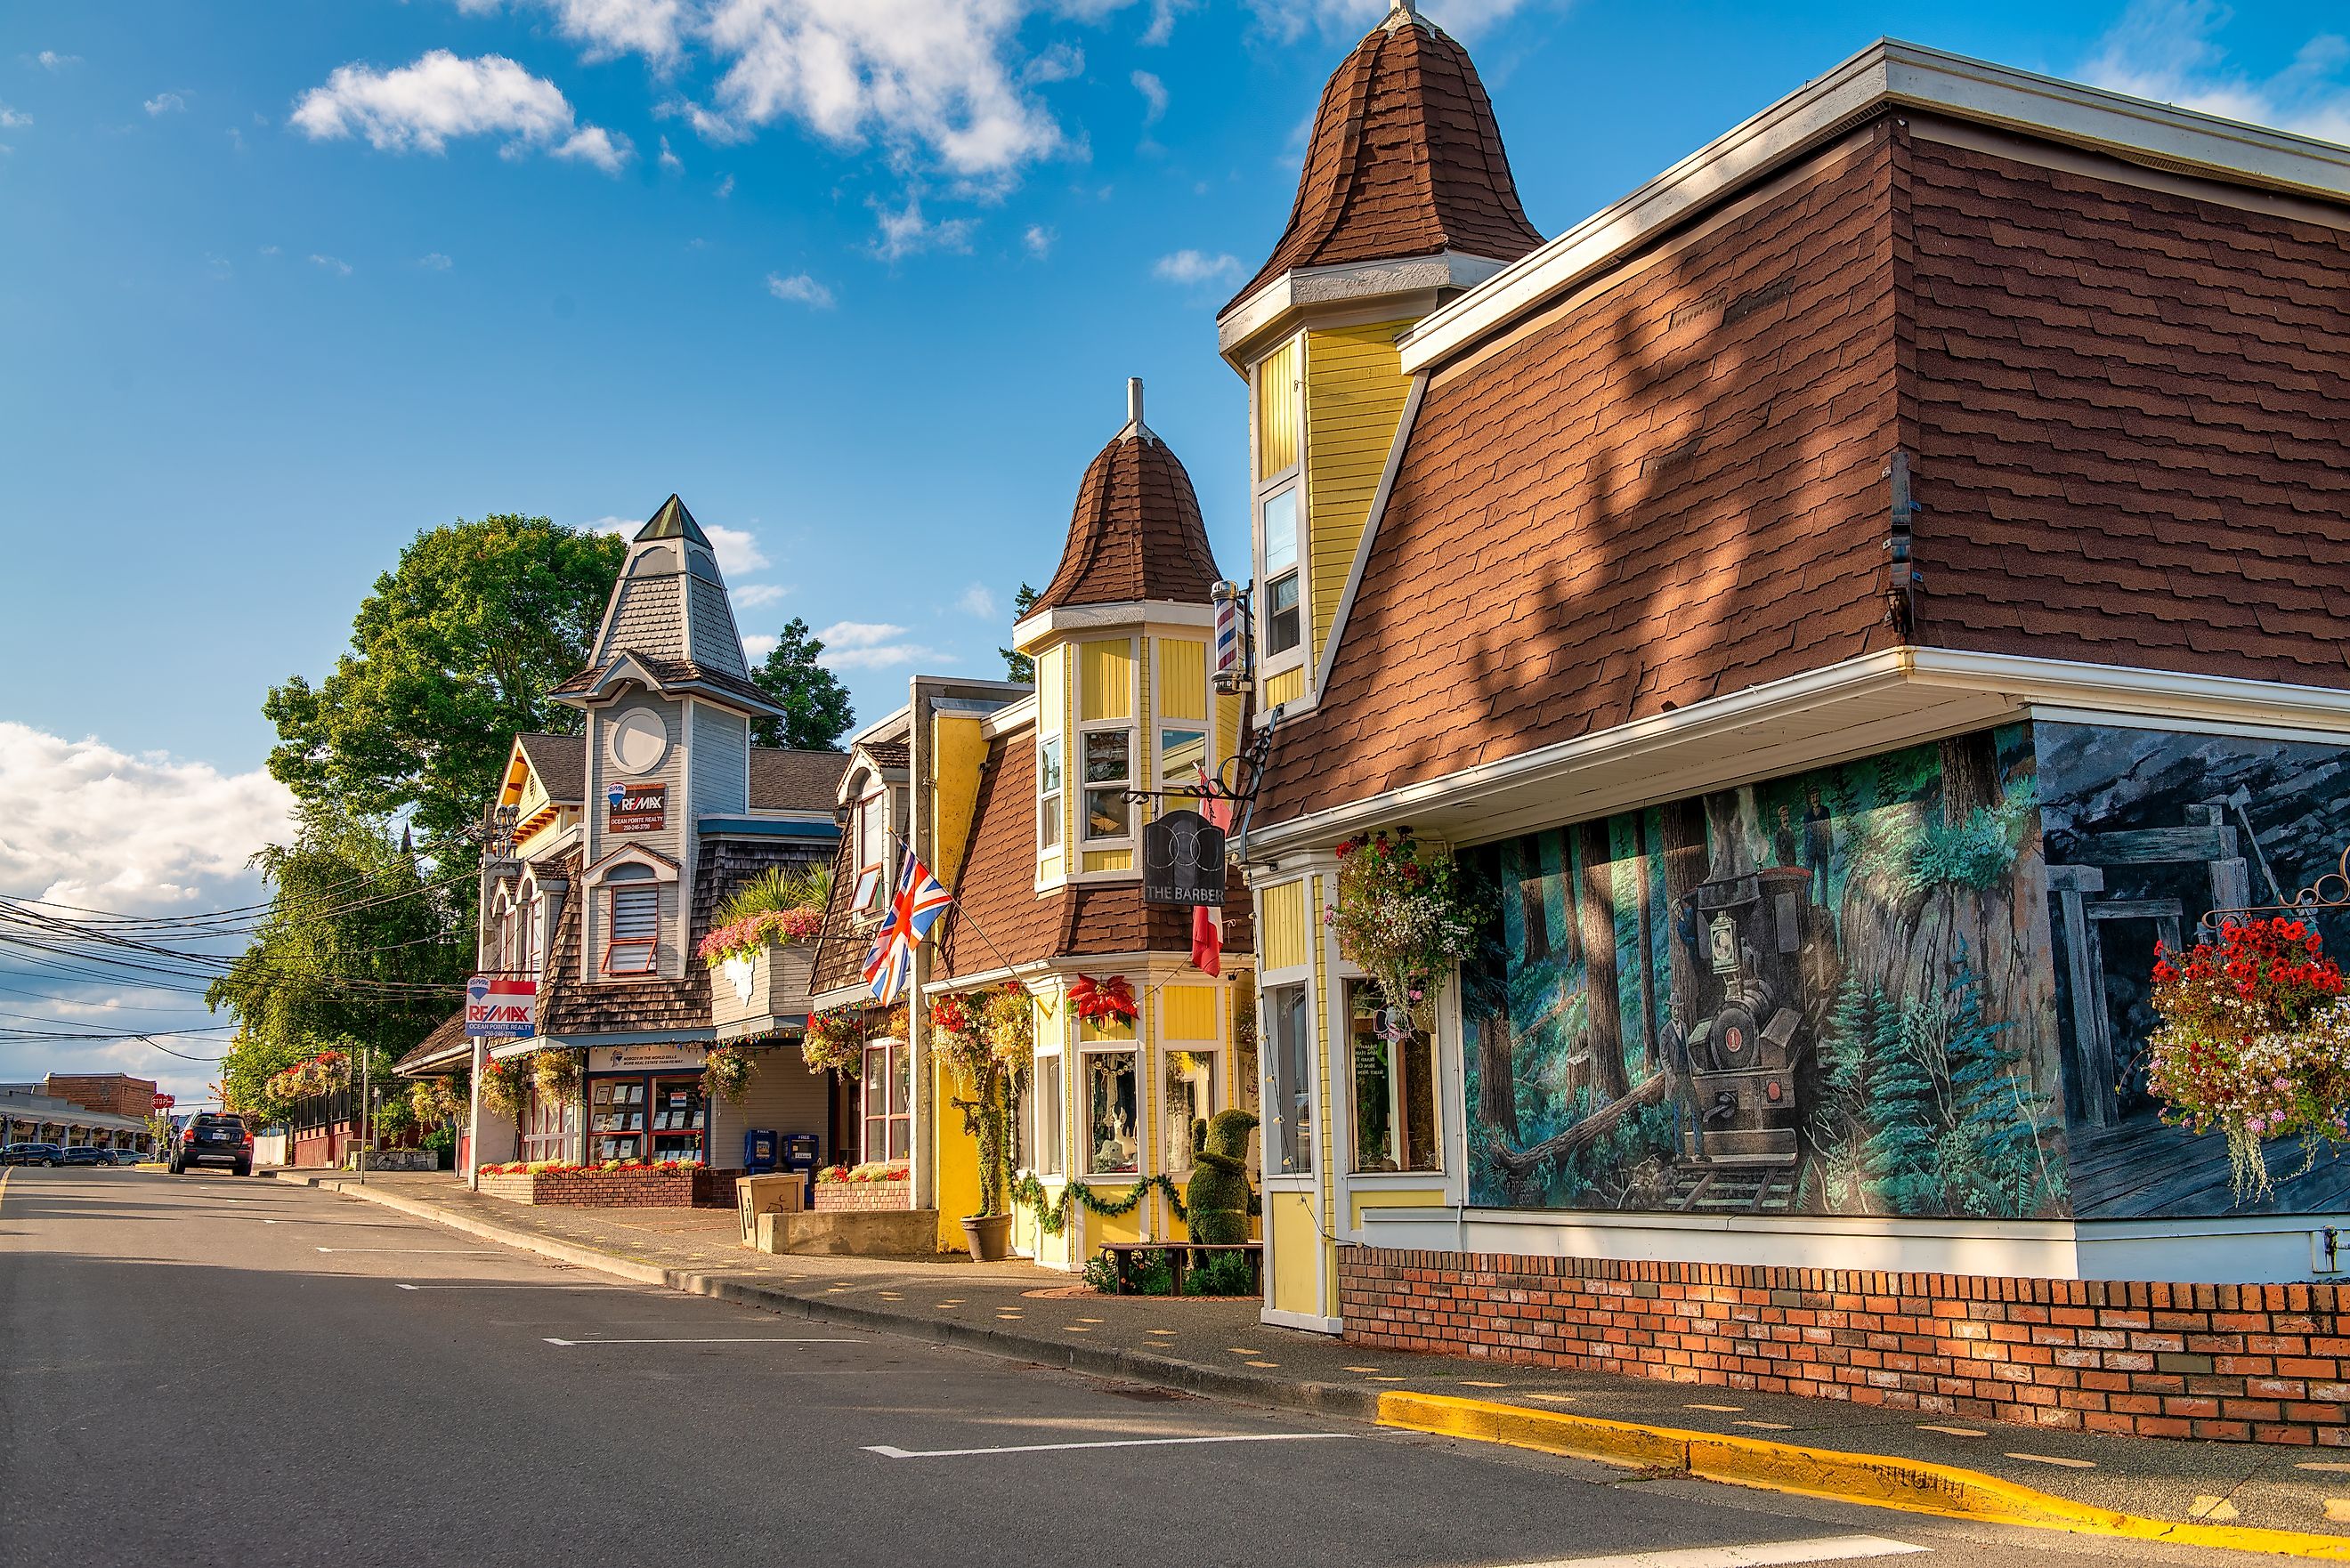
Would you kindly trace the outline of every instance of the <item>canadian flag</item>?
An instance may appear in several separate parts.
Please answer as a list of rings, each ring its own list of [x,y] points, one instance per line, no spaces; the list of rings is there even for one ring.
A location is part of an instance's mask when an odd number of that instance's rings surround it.
[[[1221,909],[1213,906],[1195,905],[1190,961],[1211,977],[1220,977],[1222,943]],[[1203,767],[1198,770],[1202,796],[1200,805],[1201,815],[1217,829],[1229,831],[1231,821],[1231,802],[1217,794]]]

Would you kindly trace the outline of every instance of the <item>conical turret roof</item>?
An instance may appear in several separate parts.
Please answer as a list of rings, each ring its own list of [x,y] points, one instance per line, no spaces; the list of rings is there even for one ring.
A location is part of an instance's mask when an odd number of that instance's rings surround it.
[[[1129,421],[1088,464],[1079,490],[1059,567],[1029,614],[1064,606],[1165,600],[1207,603],[1218,576],[1193,485],[1182,462],[1142,421],[1139,381],[1129,382]]]
[[[635,543],[673,538],[683,538],[709,548],[711,543],[678,494],[673,492],[634,538]]]
[[[1386,19],[1365,36],[1325,88],[1287,227],[1261,271],[1234,297],[1234,305],[1292,269],[1440,254],[1449,250],[1504,262],[1516,260],[1544,242],[1523,212],[1490,100],[1465,48],[1417,14],[1408,0],[1399,0]]]

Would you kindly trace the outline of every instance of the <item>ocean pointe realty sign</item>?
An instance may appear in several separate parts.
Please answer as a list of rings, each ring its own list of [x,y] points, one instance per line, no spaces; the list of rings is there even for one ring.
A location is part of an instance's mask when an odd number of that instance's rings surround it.
[[[466,1035],[470,1038],[512,1039],[532,1037],[536,1033],[536,984],[535,981],[477,974],[467,983],[464,1016]]]

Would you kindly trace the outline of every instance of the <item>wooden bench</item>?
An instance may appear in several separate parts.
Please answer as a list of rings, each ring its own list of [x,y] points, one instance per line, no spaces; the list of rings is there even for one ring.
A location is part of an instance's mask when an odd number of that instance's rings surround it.
[[[1130,1265],[1139,1256],[1155,1255],[1168,1259],[1172,1274],[1172,1294],[1182,1295],[1184,1277],[1194,1253],[1204,1259],[1209,1254],[1239,1254],[1249,1259],[1252,1287],[1262,1293],[1262,1241],[1220,1244],[1170,1241],[1166,1242],[1114,1242],[1102,1244],[1101,1254],[1111,1262],[1117,1282],[1116,1294],[1129,1294]]]

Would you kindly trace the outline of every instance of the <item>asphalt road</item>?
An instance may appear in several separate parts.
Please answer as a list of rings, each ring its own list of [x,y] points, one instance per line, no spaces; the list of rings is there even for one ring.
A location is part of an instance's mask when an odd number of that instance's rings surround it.
[[[1570,1460],[1193,1398],[617,1282],[322,1192],[248,1179],[109,1169],[14,1169],[0,1189],[0,1564],[630,1564],[1142,1568],[1427,1568],[1552,1563],[1655,1553],[1657,1568],[1865,1560],[1864,1552],[1946,1568],[2246,1560],[2134,1543],[1981,1527],[1674,1480],[1647,1480]]]

